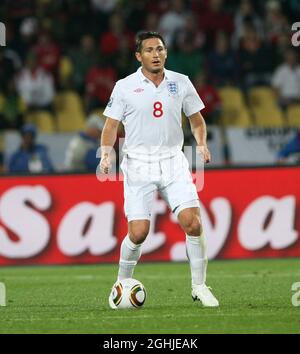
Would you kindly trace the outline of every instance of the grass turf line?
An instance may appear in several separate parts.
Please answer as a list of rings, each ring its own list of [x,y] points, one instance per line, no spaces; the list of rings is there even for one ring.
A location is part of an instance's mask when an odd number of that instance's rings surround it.
[[[108,306],[108,295],[117,273],[117,265],[18,267],[0,267],[0,281],[5,283],[7,290],[7,307],[0,307],[0,333],[180,333],[300,333],[300,307],[294,307],[291,302],[292,293],[291,289],[292,283],[300,281],[300,259],[274,259],[270,260],[215,261],[209,261],[207,284],[212,287],[214,293],[220,302],[220,308],[204,308],[192,300],[190,292],[190,276],[189,265],[185,263],[140,263],[136,268],[134,277],[142,281],[146,288],[148,297],[143,308],[138,310],[111,310]]]

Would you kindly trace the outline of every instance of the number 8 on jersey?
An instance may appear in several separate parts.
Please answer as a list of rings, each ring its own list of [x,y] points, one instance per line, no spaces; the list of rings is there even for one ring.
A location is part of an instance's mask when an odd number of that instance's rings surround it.
[[[158,101],[156,101],[153,106],[154,110],[153,109],[153,114],[155,118],[159,118],[162,117],[163,113],[162,107],[162,103]]]

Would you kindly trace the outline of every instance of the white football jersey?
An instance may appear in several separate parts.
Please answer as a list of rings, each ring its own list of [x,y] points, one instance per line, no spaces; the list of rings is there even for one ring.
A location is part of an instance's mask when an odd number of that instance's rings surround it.
[[[204,105],[197,92],[188,77],[182,74],[164,69],[164,78],[160,85],[156,87],[153,82],[146,78],[143,74],[140,67],[136,72],[117,82],[114,88],[106,108],[103,114],[107,117],[123,122],[125,132],[125,142],[123,146],[123,152],[130,157],[148,161],[156,161],[166,157],[170,157],[181,151],[184,139],[182,128],[182,109],[185,114],[188,117],[204,108]]]

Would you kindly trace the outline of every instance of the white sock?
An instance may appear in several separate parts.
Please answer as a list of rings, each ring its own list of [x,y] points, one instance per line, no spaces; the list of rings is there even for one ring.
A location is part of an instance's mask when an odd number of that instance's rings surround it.
[[[134,270],[134,268],[136,265],[141,255],[141,244],[136,244],[131,241],[128,235],[123,239],[123,241],[121,245],[120,256],[119,265],[118,280],[121,280],[127,278],[132,278]]]
[[[191,271],[192,285],[200,285],[205,283],[206,279],[207,262],[208,262],[207,258],[206,249],[206,241],[203,233],[199,236],[192,236],[186,235],[186,245],[187,255],[189,260],[190,266]]]

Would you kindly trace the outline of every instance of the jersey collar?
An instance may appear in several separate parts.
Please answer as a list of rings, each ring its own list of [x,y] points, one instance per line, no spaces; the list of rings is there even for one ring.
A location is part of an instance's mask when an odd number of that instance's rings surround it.
[[[137,71],[139,77],[141,82],[148,82],[150,81],[147,77],[146,78],[142,72],[142,67],[139,67]],[[164,68],[164,80],[168,80],[169,78],[169,72],[168,70]]]

